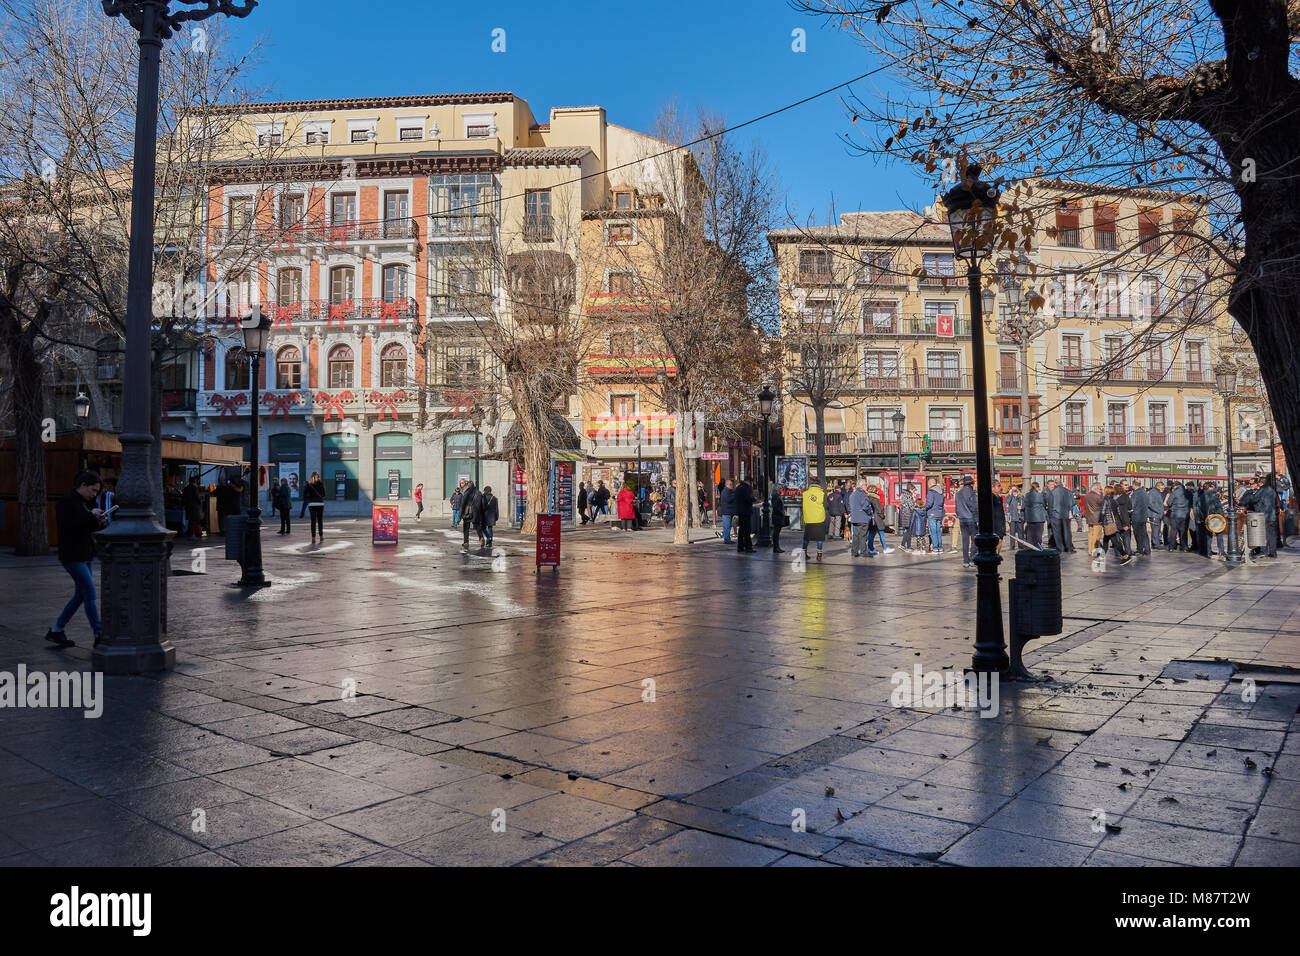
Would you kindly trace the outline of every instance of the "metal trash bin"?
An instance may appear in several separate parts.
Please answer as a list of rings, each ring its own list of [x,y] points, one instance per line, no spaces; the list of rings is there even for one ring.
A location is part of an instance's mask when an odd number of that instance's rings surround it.
[[[1246,546],[1252,548],[1262,548],[1267,547],[1267,526],[1265,513],[1260,512],[1249,512],[1246,517]]]
[[[1022,654],[1025,644],[1038,637],[1062,633],[1063,626],[1060,552],[1054,549],[1036,550],[1027,548],[1016,551],[1016,576],[1008,582],[1008,597],[1011,633],[1008,678],[1014,680],[1031,680],[1032,676],[1023,665]]]

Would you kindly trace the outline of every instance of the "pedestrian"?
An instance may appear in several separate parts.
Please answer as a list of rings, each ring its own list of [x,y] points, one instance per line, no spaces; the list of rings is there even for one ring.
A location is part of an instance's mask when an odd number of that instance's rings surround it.
[[[1168,526],[1166,505],[1167,493],[1164,481],[1157,481],[1153,490],[1148,493],[1148,507],[1150,518],[1152,547],[1157,547],[1168,550]]]
[[[781,493],[783,486],[778,483],[773,489],[770,497],[772,549],[774,553],[784,553],[779,541],[781,529],[788,523],[783,499]]]
[[[847,508],[846,496],[842,486],[837,484],[831,490],[826,499],[826,509],[828,517],[828,535],[837,539],[843,535]]]
[[[202,504],[198,477],[195,475],[190,477],[182,493],[182,502],[186,524],[186,532],[189,537],[202,538]]]
[[[1171,543],[1169,549],[1184,552],[1188,551],[1187,542],[1188,525],[1190,514],[1190,503],[1180,482],[1174,481],[1171,486],[1167,503],[1171,536]]]
[[[801,495],[803,534],[803,549],[805,560],[808,556],[808,541],[815,541],[817,545],[817,561],[822,562],[823,547],[828,527],[828,517],[825,507],[825,492],[819,485],[811,482]]]
[[[479,495],[478,490],[472,480],[466,480],[461,492],[460,513],[459,517],[463,536],[462,551],[467,553],[469,549],[469,537],[471,529],[475,526]],[[480,539],[480,547],[482,547],[482,529],[477,527]]]
[[[484,547],[484,538],[487,549],[493,548],[493,540],[494,526],[499,519],[499,503],[490,486],[485,486],[477,502],[476,526],[480,539],[480,547]]]
[[[1084,528],[1082,515],[1079,498],[1072,493],[1071,496],[1073,502],[1072,509],[1072,515],[1074,522],[1074,533],[1083,533]]]
[[[1207,513],[1207,531],[1209,515],[1218,515],[1227,518],[1223,500],[1216,487],[1211,483],[1206,501]],[[1211,533],[1211,539],[1217,542],[1218,556],[1226,560],[1226,525],[1225,530],[1219,533]]]
[[[1031,482],[1030,489],[1024,496],[1024,514],[1026,537],[1026,541],[1036,548],[1042,549],[1042,537],[1048,516],[1045,497],[1040,490],[1037,482]]]
[[[1251,510],[1264,515],[1266,541],[1263,556],[1269,558],[1276,558],[1279,539],[1278,514],[1278,496],[1273,484],[1274,478],[1270,476],[1258,480],[1257,489],[1253,497]]]
[[[917,554],[927,553],[929,539],[927,524],[926,510],[924,504],[920,498],[916,496],[913,500],[913,509],[910,521],[910,531],[913,539],[910,553]],[[913,493],[908,491],[906,496],[912,499]],[[927,547],[918,547],[918,542],[924,543]]]
[[[290,534],[290,520],[292,504],[291,495],[288,479],[282,477],[272,493],[272,505],[278,513],[280,518],[280,529],[276,534]]]
[[[55,508],[56,527],[58,538],[58,559],[74,582],[74,594],[44,638],[58,648],[64,648],[76,644],[63,633],[75,613],[83,605],[97,645],[101,639],[101,622],[98,614],[92,567],[95,550],[93,534],[108,524],[103,511],[92,506],[102,487],[97,472],[86,471],[76,475],[72,491],[59,500]]]
[[[610,497],[610,491],[605,486],[603,480],[598,480],[596,489],[591,498],[591,504],[593,513],[592,518],[593,525],[596,522],[597,516],[603,514],[608,515],[608,504]]]
[[[1021,496],[1021,486],[1013,485],[1004,502],[1005,516],[1008,523],[1011,537],[1010,550],[1017,550],[1018,539],[1023,539],[1024,533],[1023,500]]]
[[[464,499],[465,479],[460,479],[455,490],[450,497],[449,501],[452,512],[452,525],[454,529],[459,524],[462,507]]]
[[[751,521],[754,499],[752,491],[747,480],[742,479],[736,487],[734,502],[738,527],[738,542],[737,549],[738,553],[754,553],[751,537]]]
[[[310,515],[310,526],[313,542],[319,537],[323,542],[323,516],[325,500],[325,488],[318,472],[312,472],[308,482],[303,491],[304,496]]]
[[[1193,544],[1195,552],[1203,557],[1210,558],[1210,549],[1209,532],[1206,526],[1208,504],[1207,500],[1208,490],[1210,486],[1209,482],[1202,482],[1200,486],[1194,491],[1190,525],[1193,529]]]
[[[1128,493],[1126,481],[1122,481],[1115,489],[1113,497],[1115,516],[1120,529],[1120,537],[1126,554],[1132,555],[1131,537],[1132,527],[1132,504]]]
[[[637,521],[635,506],[635,496],[630,486],[624,483],[617,496],[618,517],[621,523],[620,531],[633,531]]]
[[[115,481],[112,479],[106,479],[102,485],[103,489],[99,498],[98,505],[107,523],[111,525],[113,518],[113,512],[115,508]]]
[[[1132,510],[1133,532],[1136,553],[1143,555],[1150,555],[1151,551],[1148,530],[1152,512],[1150,506],[1150,493],[1143,486],[1140,480],[1134,480],[1130,496]]]
[[[887,546],[885,535],[885,529],[887,525],[886,514],[879,486],[868,482],[867,493],[871,501],[873,515],[868,530],[868,547],[870,548],[873,537],[878,536],[880,544],[879,552],[887,554],[895,552],[893,548]]]
[[[997,537],[996,552],[1000,554],[1003,541],[1007,531],[1007,526],[1005,504],[997,486],[995,486],[992,494],[993,520],[993,532]]]
[[[856,487],[849,497],[849,516],[852,524],[851,557],[857,558],[862,556],[875,557],[877,552],[872,549],[872,534],[871,529],[874,516],[874,507],[871,497],[868,493],[868,481],[864,478],[860,478]]]
[[[703,481],[697,481],[697,499],[699,510],[701,524],[711,524],[711,502]]]
[[[1053,479],[1048,479],[1045,503],[1049,528],[1049,547],[1055,546],[1058,551],[1066,553],[1075,551],[1070,528],[1073,506],[1073,497],[1065,485]]]
[[[942,525],[945,508],[945,500],[943,492],[939,489],[939,479],[931,478],[928,483],[929,487],[926,496],[924,511],[930,535],[930,552],[942,554]]]
[[[589,523],[588,506],[588,493],[585,483],[580,481],[577,499],[577,509],[583,526]]]
[[[915,510],[915,501],[910,491],[900,485],[898,489],[898,530],[901,535],[901,548],[907,552],[911,553],[912,535],[912,516]]]
[[[1116,495],[1118,490],[1114,484],[1108,484],[1104,490],[1101,511],[1101,518],[1104,536],[1101,547],[1103,555],[1109,548],[1114,547],[1121,557],[1120,565],[1128,564],[1130,557],[1122,539],[1120,520],[1116,505]]]
[[[1104,535],[1101,519],[1101,510],[1103,499],[1102,486],[1098,483],[1094,482],[1084,496],[1084,511],[1088,526],[1088,553],[1094,556],[1098,555],[1101,542]]]
[[[732,544],[731,534],[735,512],[735,480],[729,477],[722,486],[719,493],[720,507],[720,514],[722,518],[723,529],[722,536],[725,544]]]
[[[973,567],[972,559],[973,553],[972,542],[978,526],[978,501],[972,476],[968,474],[962,477],[962,486],[955,495],[956,518],[960,524],[963,568]]]
[[[422,512],[424,510],[423,499],[423,486],[421,482],[415,486],[413,494],[417,509],[415,518],[418,522],[421,518]]]

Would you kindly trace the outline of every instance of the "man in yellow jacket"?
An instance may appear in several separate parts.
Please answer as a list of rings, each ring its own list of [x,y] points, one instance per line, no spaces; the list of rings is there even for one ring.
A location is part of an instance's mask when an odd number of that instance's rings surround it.
[[[812,483],[802,494],[803,549],[807,558],[808,541],[815,541],[817,545],[817,561],[821,563],[824,543],[828,525],[828,518],[825,506],[825,492],[818,484]]]

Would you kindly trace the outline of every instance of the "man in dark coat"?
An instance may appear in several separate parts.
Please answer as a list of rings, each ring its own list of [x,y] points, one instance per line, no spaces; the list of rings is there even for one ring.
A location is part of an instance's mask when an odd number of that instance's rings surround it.
[[[1192,526],[1194,530],[1194,545],[1196,553],[1208,558],[1210,554],[1209,549],[1210,545],[1209,534],[1206,524],[1208,513],[1209,482],[1202,482],[1200,487],[1195,491],[1193,498]]]
[[[924,510],[931,541],[931,552],[940,554],[943,552],[942,527],[946,504],[944,495],[937,478],[931,478],[926,496]]]
[[[1024,496],[1024,517],[1026,533],[1026,540],[1037,548],[1041,548],[1043,532],[1047,519],[1046,501],[1036,482],[1030,484],[1030,489]]]
[[[1148,508],[1150,523],[1150,539],[1153,547],[1168,549],[1167,532],[1167,522],[1165,514],[1165,504],[1166,494],[1164,482],[1157,482],[1155,488],[1148,492]]]
[[[1073,497],[1064,485],[1049,478],[1047,484],[1048,490],[1046,496],[1045,504],[1049,529],[1049,546],[1054,546],[1063,553],[1074,551],[1070,526],[1073,504]]]
[[[734,501],[735,518],[738,525],[738,540],[737,549],[738,553],[754,553],[751,536],[751,518],[754,501],[754,497],[747,480],[742,479],[734,490]]]
[[[109,523],[101,510],[93,507],[102,485],[96,472],[82,472],[75,477],[73,489],[55,505],[55,515],[58,538],[58,559],[74,581],[74,594],[47,633],[46,640],[58,648],[72,646],[75,642],[65,636],[64,630],[78,609],[83,606],[97,645],[101,638],[101,623],[97,609],[92,566],[95,550],[93,534]],[[26,693],[21,687],[18,693]]]
[[[728,544],[732,543],[731,532],[736,512],[736,492],[734,479],[728,478],[719,489],[719,513],[722,518],[723,529],[722,534],[724,542]]]
[[[1084,495],[1082,509],[1088,525],[1088,554],[1096,554],[1104,538],[1104,532],[1101,517],[1101,513],[1103,501],[1102,488],[1099,484],[1094,482]]]
[[[1150,555],[1150,538],[1148,532],[1149,522],[1152,513],[1150,509],[1148,491],[1144,489],[1140,481],[1135,480],[1130,497],[1132,505],[1133,532],[1136,545],[1136,554]]]
[[[975,491],[973,478],[968,474],[962,477],[962,487],[955,493],[955,506],[956,516],[960,526],[962,545],[963,567],[972,567],[973,548],[972,543],[978,527],[978,498]]]
[[[1004,502],[1005,514],[1011,537],[1010,550],[1017,550],[1017,538],[1023,539],[1024,535],[1023,500],[1021,496],[1021,489],[1019,485],[1015,485],[1011,489]]]
[[[584,482],[580,482],[577,500],[577,510],[580,517],[582,525],[586,525],[590,519],[588,513],[588,493]]]
[[[1133,555],[1131,539],[1133,518],[1132,513],[1132,505],[1127,481],[1122,481],[1114,497],[1114,505],[1119,532],[1124,544],[1125,553]]]
[[[776,484],[772,490],[770,503],[771,517],[771,532],[772,548],[774,553],[783,553],[784,549],[780,549],[779,542],[780,533],[786,522],[784,502],[781,495],[782,485]]]
[[[826,509],[829,520],[828,529],[828,536],[832,538],[838,538],[843,536],[847,506],[846,493],[842,484],[836,484],[826,498]]]
[[[1171,484],[1167,501],[1167,508],[1169,513],[1170,535],[1170,550],[1187,551],[1187,535],[1190,512],[1190,502],[1189,498],[1180,482],[1175,481]]]
[[[471,528],[475,523],[480,504],[479,500],[480,496],[477,488],[472,480],[467,482],[461,490],[461,524],[463,532],[463,551],[468,552],[469,548],[469,537]]]
[[[1278,515],[1278,497],[1273,485],[1273,478],[1270,476],[1262,481],[1252,501],[1252,510],[1263,513],[1267,538],[1264,553],[1265,557],[1276,558],[1279,538]]]

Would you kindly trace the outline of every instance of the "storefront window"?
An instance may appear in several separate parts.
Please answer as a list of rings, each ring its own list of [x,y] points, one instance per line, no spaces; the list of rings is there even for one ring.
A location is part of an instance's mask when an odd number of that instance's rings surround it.
[[[386,433],[374,437],[374,484],[373,499],[377,501],[410,497],[412,488],[412,440],[410,434],[398,433]]]
[[[359,445],[357,433],[335,433],[323,435],[321,441],[322,480],[325,485],[327,500],[357,500],[359,496]]]

